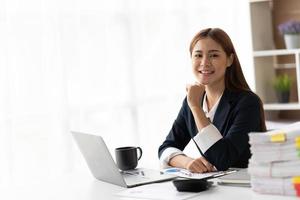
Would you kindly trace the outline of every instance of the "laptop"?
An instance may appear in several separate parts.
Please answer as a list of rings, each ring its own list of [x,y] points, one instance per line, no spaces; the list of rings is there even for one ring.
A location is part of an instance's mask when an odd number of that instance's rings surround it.
[[[71,131],[72,134],[80,150],[84,157],[91,172],[96,179],[113,184],[124,187],[128,188],[146,184],[160,182],[174,179],[177,176],[169,174],[166,174],[157,170],[138,168],[133,170],[123,171],[119,170],[112,157],[102,137],[97,135],[93,135],[74,131]]]

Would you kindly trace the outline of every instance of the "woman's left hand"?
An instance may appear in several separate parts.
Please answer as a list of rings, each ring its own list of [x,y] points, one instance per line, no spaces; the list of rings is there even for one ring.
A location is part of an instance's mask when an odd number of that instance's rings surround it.
[[[187,98],[188,104],[191,110],[194,107],[200,107],[200,104],[202,100],[205,89],[204,85],[198,84],[200,83],[197,83],[193,84],[188,84],[186,87],[187,94]]]

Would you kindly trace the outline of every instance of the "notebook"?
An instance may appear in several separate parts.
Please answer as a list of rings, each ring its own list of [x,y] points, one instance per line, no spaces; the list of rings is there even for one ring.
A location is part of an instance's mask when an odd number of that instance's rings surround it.
[[[250,180],[250,176],[247,170],[247,168],[243,169],[239,168],[233,168],[238,171],[237,172],[226,175],[218,178],[217,182],[219,185],[236,186],[247,187],[251,187]]]

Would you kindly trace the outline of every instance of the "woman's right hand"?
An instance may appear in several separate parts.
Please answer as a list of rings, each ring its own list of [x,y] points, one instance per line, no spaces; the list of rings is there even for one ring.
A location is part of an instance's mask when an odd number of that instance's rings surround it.
[[[205,86],[198,83],[193,83],[195,84],[190,84],[186,85],[187,99],[188,104],[191,110],[194,108],[192,107],[200,107],[204,92],[205,92]]]
[[[170,166],[175,167],[184,168],[192,172],[201,173],[207,172],[211,172],[216,170],[214,166],[210,163],[203,157],[200,157],[196,159],[189,157],[185,155],[177,155],[170,159],[169,164]]]
[[[215,171],[215,170],[214,166],[210,163],[203,157],[200,157],[196,159],[192,159],[186,164],[185,168],[192,172],[198,173],[202,173]]]

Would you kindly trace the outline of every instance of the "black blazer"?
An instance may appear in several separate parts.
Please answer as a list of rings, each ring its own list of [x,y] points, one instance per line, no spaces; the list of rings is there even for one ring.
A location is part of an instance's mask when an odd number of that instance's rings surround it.
[[[223,137],[209,148],[204,154],[200,153],[219,170],[225,170],[231,167],[247,168],[248,164],[248,160],[251,157],[248,133],[251,132],[258,132],[262,131],[260,101],[258,96],[251,91],[233,92],[225,89],[218,106],[212,124],[219,130]],[[198,132],[192,113],[185,98],[180,111],[168,135],[163,143],[158,150],[159,158],[164,150],[169,147],[174,147],[183,150],[189,142]]]

